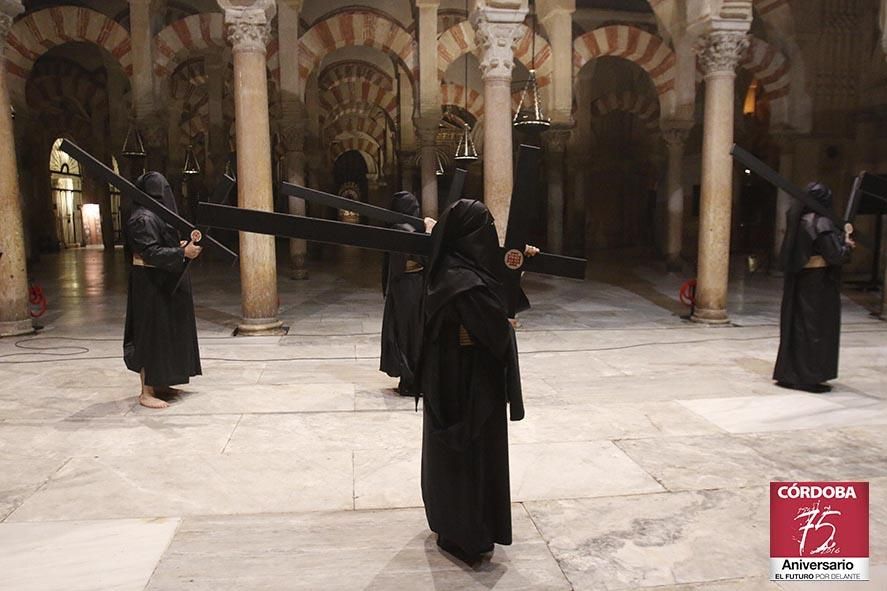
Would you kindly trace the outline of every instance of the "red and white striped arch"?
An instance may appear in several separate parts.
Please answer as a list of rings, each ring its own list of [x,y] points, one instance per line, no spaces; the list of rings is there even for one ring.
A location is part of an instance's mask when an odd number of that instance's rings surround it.
[[[786,57],[777,49],[761,39],[752,37],[748,49],[740,62],[740,66],[750,71],[763,87],[764,91],[764,98],[771,102],[787,97],[790,91],[790,64]]]
[[[389,55],[403,64],[414,80],[418,69],[418,61],[416,44],[412,35],[397,22],[375,12],[363,11],[349,11],[335,14],[314,24],[300,39],[299,72],[303,81],[307,79],[325,56],[343,47],[356,46],[371,47]]]
[[[109,53],[116,59],[127,76],[132,76],[131,39],[126,29],[103,14],[83,7],[59,6],[29,14],[15,23],[7,35],[6,65],[11,95],[17,100],[23,100],[25,83],[36,60],[46,52],[54,47],[71,42],[83,42],[95,44]]]
[[[660,38],[638,28],[626,25],[610,25],[593,30],[577,38],[574,42],[574,77],[586,63],[596,58],[606,56],[620,57],[636,64],[642,68],[650,75],[661,103],[664,95],[674,92],[675,87],[676,57],[670,47]]]
[[[377,156],[380,149],[380,145],[371,139],[364,137],[348,137],[334,143],[330,146],[330,154],[334,162],[340,156],[348,151],[355,150],[362,153],[367,160],[368,164],[377,162]],[[377,167],[373,166],[371,168],[375,169]]]
[[[466,88],[462,85],[451,83],[442,83],[440,93],[442,105],[454,105],[465,109],[478,120],[483,117],[484,107],[484,100],[482,94],[472,89],[467,89],[467,103],[466,100]]]
[[[643,122],[648,130],[653,131],[658,129],[660,107],[658,101],[648,96],[628,91],[620,93],[611,93],[598,98],[591,103],[591,111],[592,117],[603,117],[614,112],[622,112],[634,114]]]
[[[351,116],[349,117],[341,117],[324,129],[327,138],[331,140],[344,135],[349,135],[362,134],[372,138],[381,145],[387,132],[386,126],[383,122],[377,119],[372,119]]]
[[[466,53],[476,53],[478,46],[473,27],[468,21],[463,21],[452,27],[440,35],[438,42],[438,75],[442,80],[447,70],[454,61]],[[528,68],[534,66],[537,73],[537,81],[540,87],[548,85],[551,80],[552,63],[550,46],[547,40],[539,34],[535,34],[535,60],[533,56],[533,36],[530,28],[522,25],[522,35],[515,49],[515,58]]]
[[[163,79],[170,75],[182,63],[197,54],[210,51],[218,51],[227,47],[224,16],[218,12],[191,15],[172,23],[159,32],[154,38],[155,50],[154,72],[157,77]],[[271,80],[279,81],[279,43],[276,37],[269,42],[267,49],[267,60]]]
[[[390,89],[379,86],[367,80],[356,79],[338,84],[329,89],[322,92],[319,98],[320,104],[327,113],[331,114],[338,109],[365,104],[368,112],[381,108],[393,119],[396,117],[398,104],[397,95]]]
[[[365,62],[339,62],[325,68],[318,77],[318,83],[321,89],[326,90],[344,83],[361,82],[365,81],[388,90],[393,90],[393,81],[391,76],[375,65]]]

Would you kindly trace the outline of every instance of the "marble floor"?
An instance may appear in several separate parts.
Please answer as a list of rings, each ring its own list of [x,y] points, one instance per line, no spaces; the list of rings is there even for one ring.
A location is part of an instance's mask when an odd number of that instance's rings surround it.
[[[846,289],[840,375],[831,394],[815,395],[779,390],[769,380],[778,340],[779,280],[758,273],[731,282],[731,327],[713,328],[688,323],[676,294],[685,277],[628,262],[591,265],[587,282],[526,276],[525,286],[534,308],[521,316],[519,343],[527,418],[510,426],[514,545],[498,548],[490,561],[470,569],[438,550],[424,520],[419,485],[421,414],[392,391],[395,381],[377,371],[382,299],[378,283],[378,255],[346,250],[326,253],[331,262],[314,264],[308,282],[279,278],[281,315],[290,331],[285,337],[232,338],[240,310],[237,271],[205,260],[193,271],[204,374],[186,387],[184,395],[165,411],[150,411],[136,405],[138,379],[120,361],[127,275],[122,253],[81,250],[43,258],[31,271],[50,299],[38,336],[0,340],[0,590],[12,591],[507,590],[689,590],[723,591],[887,589],[887,324],[871,316],[878,295]],[[871,485],[871,582],[833,585],[769,583],[768,484],[772,480],[866,480]]]

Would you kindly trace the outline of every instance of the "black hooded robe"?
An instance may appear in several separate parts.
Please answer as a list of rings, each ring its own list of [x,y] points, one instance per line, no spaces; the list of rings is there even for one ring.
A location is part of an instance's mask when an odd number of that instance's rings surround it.
[[[841,318],[840,282],[841,266],[850,254],[841,234],[830,219],[805,209],[802,204],[796,203],[787,214],[787,231],[781,255],[784,274],[784,289],[781,308],[779,349],[773,377],[781,385],[803,389],[813,389],[817,386],[837,377]],[[814,184],[808,187],[808,193],[826,207],[831,207],[831,193],[824,185]],[[821,256],[828,266],[810,269],[809,262],[814,256]]]
[[[385,254],[383,266],[382,283],[385,301],[382,323],[380,369],[391,377],[400,377],[398,390],[401,395],[413,395],[415,391],[415,376],[422,344],[422,325],[423,321],[422,306],[425,285],[423,269],[425,263],[424,258],[395,253]],[[410,192],[398,192],[392,199],[392,210],[416,217],[420,214],[418,201]],[[393,228],[406,231],[415,231],[410,224],[394,224]]]
[[[191,376],[200,375],[201,370],[191,285],[188,277],[183,279],[177,291],[172,293],[185,265],[184,251],[181,246],[178,232],[149,210],[136,205],[128,217],[125,226],[126,249],[136,261],[139,256],[145,265],[132,265],[129,276],[124,344],[124,361],[129,370],[140,373],[144,368],[146,385],[159,388],[188,383]],[[167,180],[160,173],[148,172],[136,181],[137,186],[175,212],[175,200]]]
[[[423,399],[422,495],[430,529],[438,534],[438,545],[469,563],[492,549],[494,543],[509,545],[512,540],[506,404],[511,405],[511,421],[524,417],[515,335],[507,316],[502,287],[496,276],[499,249],[492,217],[482,202],[461,200],[448,207],[432,233],[434,245],[429,269],[420,380]]]

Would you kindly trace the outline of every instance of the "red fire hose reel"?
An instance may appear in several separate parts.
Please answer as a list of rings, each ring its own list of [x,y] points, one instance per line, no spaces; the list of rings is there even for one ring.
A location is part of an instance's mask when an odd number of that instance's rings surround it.
[[[696,279],[690,279],[681,286],[679,293],[679,298],[682,304],[692,307],[691,308],[695,306],[695,295],[697,283]]]
[[[29,312],[31,317],[36,318],[41,316],[46,312],[47,306],[47,301],[40,285],[36,283],[32,283],[29,288]]]

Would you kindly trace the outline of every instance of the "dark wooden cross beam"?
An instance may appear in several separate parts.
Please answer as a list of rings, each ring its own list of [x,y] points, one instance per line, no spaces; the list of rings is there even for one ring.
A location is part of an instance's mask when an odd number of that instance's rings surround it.
[[[227,205],[230,201],[230,197],[236,185],[235,179],[228,174],[224,174],[216,185],[211,196],[210,202],[223,205]],[[177,281],[172,293],[176,293],[195,259],[189,259],[186,263],[184,268]],[[209,237],[210,227],[203,227],[200,231],[203,237]],[[234,260],[236,262],[236,256]]]
[[[406,224],[411,226],[418,232],[425,232],[425,226],[423,218],[405,214],[340,196],[281,181],[280,190],[282,194],[293,197],[301,198],[310,203],[326,206],[341,210],[353,211],[370,219],[389,224]],[[467,171],[457,168],[446,204],[451,203],[461,197]]]
[[[857,214],[868,215],[882,215],[887,214],[887,178],[863,171],[855,179],[845,214],[845,220],[852,221]]]
[[[128,198],[156,214],[166,223],[197,244],[204,242],[220,249],[236,260],[238,255],[213,238],[205,234],[193,224],[176,213],[168,209],[159,202],[116,173],[110,168],[90,154],[69,140],[63,140],[59,148],[77,161],[85,171],[100,181],[114,186],[120,191],[122,196]]]
[[[423,233],[389,229],[308,217],[200,203],[198,209],[201,222],[213,227],[327,243],[353,246],[376,250],[423,256],[431,255],[431,236]],[[505,247],[501,248],[502,274],[508,288],[510,313],[517,301],[520,275],[523,270],[539,273],[580,279],[584,279],[586,260],[541,253],[533,257],[524,257],[527,233],[532,212],[514,211],[518,209],[529,209],[534,187],[538,180],[539,149],[522,145],[518,162],[518,181],[515,188],[517,199],[512,205]]]
[[[854,239],[865,246],[869,247],[869,241],[853,229],[853,218],[842,220],[833,212],[808,195],[806,191],[796,186],[749,152],[734,143],[730,153],[736,160],[774,186],[800,201],[812,211],[831,220],[837,228],[843,228],[846,235],[854,234]]]

